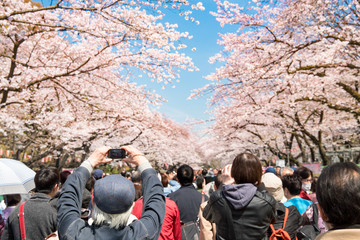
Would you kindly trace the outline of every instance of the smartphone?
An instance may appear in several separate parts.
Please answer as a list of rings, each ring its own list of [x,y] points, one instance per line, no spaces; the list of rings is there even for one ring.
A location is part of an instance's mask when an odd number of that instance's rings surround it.
[[[126,151],[123,149],[110,149],[108,153],[108,158],[115,159],[121,159],[126,157]]]

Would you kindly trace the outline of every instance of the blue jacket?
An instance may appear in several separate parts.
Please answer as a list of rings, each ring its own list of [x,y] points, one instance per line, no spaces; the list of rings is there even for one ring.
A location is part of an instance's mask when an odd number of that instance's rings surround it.
[[[167,196],[171,193],[177,191],[179,188],[180,190],[181,185],[176,181],[174,180],[170,180],[168,184],[169,185],[171,186],[169,187],[164,187],[164,195]]]
[[[106,225],[89,225],[80,218],[80,212],[82,200],[82,193],[86,182],[90,176],[89,170],[84,167],[79,167],[74,173],[69,176],[64,186],[58,201],[58,231],[60,239],[77,239],[81,240],[104,239],[132,239],[136,240],[145,239],[158,239],[165,213],[165,199],[163,195],[162,185],[158,178],[155,170],[151,168],[147,169],[142,172],[143,202],[144,200],[143,213],[141,219],[133,222],[129,225],[121,229],[110,228]]]
[[[310,205],[312,205],[312,202],[308,200],[303,199],[299,197],[295,197],[285,202],[284,205],[286,207],[295,206],[298,210],[301,216],[304,212],[305,212]]]

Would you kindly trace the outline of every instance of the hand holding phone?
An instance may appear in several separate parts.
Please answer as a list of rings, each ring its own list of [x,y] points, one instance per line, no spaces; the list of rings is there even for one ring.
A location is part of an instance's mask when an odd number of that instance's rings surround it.
[[[145,157],[143,153],[134,147],[130,145],[125,145],[127,146],[122,146],[123,149],[125,149],[127,154],[127,158],[123,159],[123,161],[129,163],[137,165],[138,166],[142,164],[140,163],[147,162],[148,162],[147,158]]]
[[[104,146],[97,149],[89,156],[88,160],[93,167],[95,167],[101,164],[107,163],[111,161],[111,159],[106,158],[108,151],[112,148]]]
[[[110,149],[108,153],[108,158],[115,159],[121,159],[126,158],[126,154],[127,156],[125,149]]]

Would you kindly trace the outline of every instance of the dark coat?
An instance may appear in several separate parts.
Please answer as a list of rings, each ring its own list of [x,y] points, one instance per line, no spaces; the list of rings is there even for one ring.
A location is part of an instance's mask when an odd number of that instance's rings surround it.
[[[265,190],[260,191],[256,188],[254,192],[245,187],[243,192],[238,194],[233,194],[233,196],[238,196],[237,204],[245,198],[250,199],[241,206],[233,206],[231,202],[227,200],[223,191],[216,191],[211,195],[208,203],[203,212],[204,218],[211,222],[216,224],[216,239],[225,239],[232,240],[228,221],[230,221],[227,208],[226,208],[225,204],[227,204],[231,213],[233,224],[235,239],[250,239],[255,240],[266,239],[268,227],[275,217],[275,206],[276,202],[274,198]]]
[[[25,229],[27,240],[36,240],[43,239],[51,233],[56,231],[57,227],[57,216],[56,209],[53,208],[50,203],[51,198],[47,195],[43,193],[35,193],[30,199],[26,201],[24,208]],[[19,240],[21,239],[18,214],[19,214],[19,210],[20,204],[12,211],[6,223],[4,232],[1,238],[3,240]]]
[[[184,186],[183,186],[179,189],[176,191],[169,194],[168,197],[176,203],[179,209],[180,215],[180,219],[183,223],[194,222],[197,220],[200,207],[200,205],[202,202],[202,194],[196,190],[192,184]],[[205,195],[204,197],[204,202],[208,199]]]

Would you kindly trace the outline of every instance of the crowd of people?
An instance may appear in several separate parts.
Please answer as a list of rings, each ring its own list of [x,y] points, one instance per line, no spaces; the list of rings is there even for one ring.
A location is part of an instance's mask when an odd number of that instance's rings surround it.
[[[96,150],[73,172],[67,171],[59,172],[56,168],[46,167],[37,172],[34,179],[36,187],[27,198],[18,194],[6,195],[6,207],[0,214],[0,240],[77,239],[157,239],[172,240],[259,239],[324,239],[360,239],[360,167],[350,162],[333,164],[326,167],[317,178],[307,167],[290,168],[272,167],[264,168],[257,157],[250,153],[241,153],[228,165],[221,169],[194,169],[185,163],[175,170],[155,170],[141,151],[131,146],[124,146],[127,156],[123,161],[136,165],[137,169],[131,173],[106,175],[98,166],[113,161],[106,157],[110,147],[103,147]]]

